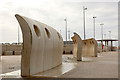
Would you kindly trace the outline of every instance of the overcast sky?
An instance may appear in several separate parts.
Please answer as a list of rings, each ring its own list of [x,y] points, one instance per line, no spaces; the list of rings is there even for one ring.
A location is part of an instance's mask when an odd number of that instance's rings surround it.
[[[117,1],[119,0],[107,0],[112,2],[107,2],[106,0],[99,2],[93,0],[90,2],[81,2],[78,0],[74,1],[76,0],[2,0],[0,3],[0,42],[17,42],[18,36],[18,27],[19,25],[15,17],[14,16],[15,14],[19,14],[39,21],[44,23],[54,28],[59,32],[60,32],[60,29],[64,40],[65,40],[65,23],[64,18],[68,17],[67,18],[68,22],[68,30],[70,30],[70,34],[72,37],[73,33],[73,32],[77,32],[81,37],[83,40],[83,6],[87,7],[86,14],[86,38],[92,38],[93,36],[93,16],[96,16],[96,39],[101,39],[101,29],[100,24],[103,23],[104,23],[104,27],[103,32],[107,35],[103,37],[105,38],[109,38],[109,32],[107,31],[111,31],[111,37],[114,38],[118,38],[118,5]],[[22,34],[20,33],[20,38],[22,42]],[[80,0],[82,1],[84,0]],[[85,0],[87,1],[89,0]]]

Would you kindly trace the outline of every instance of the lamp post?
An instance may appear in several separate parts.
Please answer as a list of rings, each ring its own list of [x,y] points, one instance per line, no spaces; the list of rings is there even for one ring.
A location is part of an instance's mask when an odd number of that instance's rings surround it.
[[[87,10],[87,8],[83,6],[83,20],[84,32],[84,39],[86,39],[85,28],[85,10]]]
[[[93,29],[94,39],[95,37],[95,19],[96,17],[94,15],[93,20]]]
[[[68,32],[68,37],[70,42],[70,29]]]
[[[111,31],[107,31],[109,32],[109,39],[111,39]]]
[[[99,25],[101,25],[101,39],[102,49],[102,53],[103,51],[103,26],[104,24],[103,23]]]
[[[19,30],[19,25],[18,27],[18,43],[20,43],[20,39]]]
[[[67,43],[67,18],[65,18],[64,21],[65,21],[66,33],[66,45]]]
[[[60,29],[60,33],[61,35],[61,31]]]
[[[104,34],[104,39],[106,39],[106,34]]]

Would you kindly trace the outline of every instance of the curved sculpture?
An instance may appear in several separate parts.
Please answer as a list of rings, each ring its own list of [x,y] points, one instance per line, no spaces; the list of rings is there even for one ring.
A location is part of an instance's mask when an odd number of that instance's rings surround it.
[[[73,41],[74,44],[72,45],[74,46],[73,49],[73,56],[77,58],[78,61],[82,61],[82,40],[78,34],[76,33],[75,32],[73,37],[71,37]]]
[[[83,54],[82,54],[85,58],[85,56],[90,57],[97,57],[97,41],[93,38],[89,39],[83,40],[83,51],[82,49],[83,53],[82,51]]]
[[[57,66],[61,64],[62,62],[63,43],[63,40],[61,36],[56,30],[49,26],[40,22],[36,21],[26,17],[21,16],[17,14],[15,16],[17,19],[21,27],[23,35],[23,47],[22,51],[21,68],[21,76],[30,76],[38,73],[41,72],[48,70]]]
[[[80,60],[81,62],[82,58],[83,57],[97,57],[97,41],[93,38],[88,39],[84,40],[83,41],[77,33],[74,33],[74,36],[72,38],[74,44],[73,45],[73,56],[77,58],[77,60]]]

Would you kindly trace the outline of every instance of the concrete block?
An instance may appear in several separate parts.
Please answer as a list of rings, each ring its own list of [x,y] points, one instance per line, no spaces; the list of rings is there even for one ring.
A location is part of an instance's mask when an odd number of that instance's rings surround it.
[[[73,52],[73,44],[66,44],[68,45],[65,44],[63,48],[63,54],[72,54]]]
[[[63,43],[63,40],[61,36],[56,30],[51,27],[47,25],[32,19],[18,15],[17,13],[16,15],[15,15],[20,25],[22,31],[23,37],[23,47],[22,51],[21,72],[21,76],[31,76],[40,72],[42,72],[48,70],[57,66],[61,64],[62,62]]]
[[[74,46],[73,49],[73,56],[77,58],[77,60],[82,61],[82,47],[83,43],[82,45],[82,40],[78,34],[76,33],[75,32],[73,37],[71,37],[73,41],[74,44],[72,45]]]
[[[2,44],[2,53],[3,55],[5,51],[15,51],[13,52],[17,51],[21,51],[22,49],[22,44],[17,45],[19,44],[12,44],[4,43],[6,44]]]
[[[21,51],[15,51],[15,55],[21,55]]]
[[[3,52],[4,54],[5,55],[13,55],[13,51],[7,51]]]

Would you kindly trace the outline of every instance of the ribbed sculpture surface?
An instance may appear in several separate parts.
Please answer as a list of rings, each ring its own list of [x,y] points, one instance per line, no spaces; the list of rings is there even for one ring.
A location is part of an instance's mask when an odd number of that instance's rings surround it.
[[[51,27],[47,25],[32,19],[18,15],[17,13],[16,15],[15,15],[21,27],[22,32],[23,36],[23,47],[22,51],[21,68],[21,75],[24,76],[31,76],[40,72],[42,72],[48,70],[57,66],[61,64],[62,62],[63,43],[63,40],[61,36],[56,30]]]

